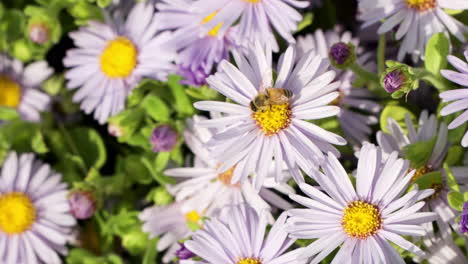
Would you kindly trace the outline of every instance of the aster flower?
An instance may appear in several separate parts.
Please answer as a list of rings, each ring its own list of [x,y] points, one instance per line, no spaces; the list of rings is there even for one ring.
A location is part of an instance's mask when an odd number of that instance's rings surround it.
[[[311,239],[317,239],[303,250],[302,257],[312,257],[311,263],[318,263],[339,246],[342,245],[335,256],[332,263],[404,263],[401,257],[389,242],[392,242],[402,248],[424,257],[424,252],[412,243],[404,239],[401,235],[422,236],[426,231],[419,225],[436,219],[436,214],[428,212],[418,212],[425,203],[420,200],[432,194],[432,190],[419,191],[417,188],[403,195],[415,172],[414,170],[408,173],[409,162],[397,158],[398,153],[394,152],[386,159],[382,158],[381,149],[370,144],[364,144],[361,151],[356,174],[356,189],[352,184],[346,172],[334,155],[330,153],[322,166],[323,173],[317,170],[311,175],[318,183],[323,191],[304,183],[299,184],[300,188],[308,197],[293,195],[289,197],[308,208],[302,209],[292,209],[288,211],[290,217],[287,222],[287,230],[292,238]]]
[[[222,60],[228,58],[228,52],[233,46],[233,36],[234,32],[230,29],[223,34],[219,34],[220,24],[213,27],[208,32],[204,31],[204,24],[208,23],[216,14],[216,12],[207,15],[203,10],[198,10],[192,7],[194,0],[163,0],[155,5],[159,11],[156,16],[156,22],[160,30],[175,30],[171,40],[172,44],[179,54],[178,58],[176,62],[178,66],[178,72],[185,77],[185,83],[193,85],[205,84],[204,80],[212,71],[214,66]]]
[[[369,140],[369,136],[372,132],[371,125],[377,124],[378,120],[376,115],[380,112],[381,108],[379,104],[373,101],[373,94],[366,89],[353,87],[352,84],[355,78],[353,72],[348,70],[342,70],[332,67],[336,74],[336,79],[341,84],[338,89],[340,95],[333,103],[339,107],[340,111],[337,116],[341,127],[347,139],[354,144],[360,145],[363,142]],[[333,44],[341,42],[344,43],[351,43],[358,48],[359,42],[357,38],[352,38],[351,32],[347,31],[342,32],[341,28],[337,27],[333,30],[323,31],[319,29],[312,34],[298,37],[297,44],[300,55],[313,50],[322,57],[327,58],[329,51]],[[360,55],[358,59],[367,68],[375,68],[375,64],[368,62],[368,54]],[[357,54],[362,53],[361,49],[357,48]]]
[[[416,256],[414,259],[415,262],[420,263],[426,260],[428,263],[433,264],[447,263],[454,264],[462,264],[466,263],[466,259],[463,252],[459,248],[452,239],[444,239],[433,232],[428,232],[423,238],[424,248],[427,253],[425,257],[423,258]],[[423,226],[427,231],[429,228],[433,228],[431,223],[424,223]]]
[[[154,208],[142,214],[144,221],[148,223],[144,225],[144,230],[155,236],[164,233],[164,238],[169,237],[167,241],[162,239],[158,245],[158,250],[163,250],[169,247],[165,259],[166,263],[173,256],[175,248],[179,248],[176,242],[191,235],[191,230],[187,227],[187,223],[198,223],[202,217],[212,217],[217,216],[220,210],[226,206],[230,206],[234,204],[247,204],[259,212],[264,209],[270,223],[274,221],[271,211],[277,208],[285,210],[291,208],[290,204],[275,193],[274,189],[289,195],[295,191],[286,183],[274,183],[273,177],[268,177],[258,194],[248,180],[242,183],[231,184],[232,169],[222,173],[217,172],[218,165],[211,155],[210,151],[204,145],[212,136],[215,131],[195,126],[195,122],[206,118],[197,116],[187,120],[187,129],[184,134],[186,144],[195,155],[194,167],[168,169],[164,173],[180,181],[177,185],[167,186],[169,192],[175,196],[176,202],[181,206],[170,206],[165,210]],[[167,226],[158,223],[172,223]]]
[[[266,215],[258,212],[252,208],[240,205],[225,208],[219,218],[214,218],[206,221],[203,228],[197,231],[192,238],[184,243],[185,247],[204,260],[201,261],[181,262],[182,264],[186,263],[201,264],[271,264],[296,264],[305,263],[305,260],[298,260],[299,250],[295,250],[285,253],[286,250],[293,244],[295,240],[288,237],[285,231],[285,222],[287,215],[283,213],[269,231],[268,235],[264,238],[267,226]]]
[[[67,193],[66,184],[61,183],[61,175],[55,173],[51,170],[49,165],[45,165],[35,159],[34,155],[28,154],[18,155],[13,152],[8,154],[4,162],[0,178],[0,263],[62,263],[57,253],[64,255],[67,253],[66,243],[71,233],[71,227],[76,224],[76,220],[72,217],[67,199]]]
[[[456,112],[464,111],[461,115],[456,118],[449,124],[448,128],[452,129],[456,128],[465,123],[468,119],[468,112],[464,110],[468,108],[467,104],[468,100],[468,88],[463,89],[457,89],[440,93],[440,96],[443,102],[453,102],[443,108],[440,113],[443,116],[449,115]],[[468,87],[468,64],[465,62],[454,56],[450,55],[447,58],[448,60],[459,72],[448,70],[442,70],[441,73],[445,78],[462,86]],[[465,133],[461,143],[463,147],[468,147],[468,133]],[[464,53],[466,61],[468,59],[468,49]]]
[[[290,43],[295,42],[292,32],[296,30],[298,23],[302,18],[301,14],[292,7],[303,8],[309,5],[308,1],[285,0],[198,0],[193,4],[193,9],[197,10],[201,10],[206,14],[214,14],[211,20],[204,24],[204,32],[208,32],[217,26],[219,34],[223,35],[232,25],[238,21],[238,38],[240,45],[247,47],[252,43],[260,42],[263,46],[272,45],[275,52],[279,49],[271,27],[283,38]]]
[[[275,178],[277,182],[281,181],[284,161],[296,181],[303,181],[299,167],[307,172],[317,165],[323,157],[323,151],[339,152],[330,144],[346,145],[345,139],[304,120],[319,119],[336,115],[339,111],[339,107],[327,105],[338,97],[338,92],[334,92],[340,83],[332,82],[336,73],[327,70],[329,65],[328,61],[311,52],[296,61],[295,49],[291,47],[281,56],[278,68],[278,75],[275,83],[273,82],[271,60],[271,52],[268,48],[264,51],[257,42],[256,48],[250,49],[247,57],[234,52],[234,57],[239,68],[226,61],[221,62],[215,75],[210,76],[207,80],[211,87],[235,102],[200,101],[193,104],[197,109],[225,113],[222,117],[198,122],[198,126],[219,128],[208,143],[217,162],[223,164],[217,169],[220,174],[234,167],[231,183],[244,182],[250,173],[256,173],[252,183],[258,191],[262,185],[270,164],[274,164]]]
[[[73,98],[74,102],[81,102],[81,109],[88,114],[94,111],[94,117],[102,124],[111,116],[121,111],[124,107],[126,97],[141,78],[147,77],[164,80],[169,72],[175,72],[171,61],[175,58],[175,54],[168,43],[170,32],[156,34],[158,29],[155,23],[153,6],[138,2],[133,8],[126,19],[125,23],[118,21],[110,21],[106,24],[94,21],[89,21],[89,26],[83,27],[78,31],[70,33],[70,37],[74,40],[75,44],[78,48],[69,50],[64,60],[64,66],[72,68],[66,72],[65,76],[68,81],[67,88],[72,89],[78,89]]]
[[[452,232],[451,227],[455,230],[458,230],[455,220],[457,216],[456,211],[449,206],[447,199],[447,195],[449,191],[446,180],[446,173],[442,165],[447,155],[449,146],[448,137],[448,130],[445,123],[438,123],[435,115],[428,115],[427,111],[423,111],[420,116],[417,129],[407,114],[405,120],[406,127],[409,135],[405,135],[404,131],[396,121],[389,119],[389,124],[388,128],[391,134],[387,134],[380,131],[377,134],[377,140],[385,155],[389,155],[395,151],[397,151],[401,157],[405,157],[405,148],[410,145],[420,143],[424,144],[427,148],[427,156],[425,159],[421,154],[417,157],[422,159],[422,163],[416,165],[412,164],[416,170],[412,180],[413,182],[419,179],[424,175],[431,172],[439,171],[442,178],[442,182],[434,182],[431,187],[435,190],[435,194],[428,198],[426,206],[422,208],[425,211],[436,212],[439,216],[436,222],[443,238],[449,238]],[[450,169],[456,178],[461,179],[459,176],[468,171],[468,167],[454,167]],[[432,225],[427,224],[426,227],[432,229]]]
[[[466,233],[468,233],[468,202],[464,202],[463,209],[461,216],[460,222],[461,232],[465,234]]]
[[[378,34],[384,34],[397,27],[395,38],[398,40],[403,39],[398,55],[398,60],[402,60],[407,53],[413,54],[422,57],[425,52],[425,46],[432,35],[441,32],[448,34],[449,32],[462,42],[465,42],[464,34],[468,32],[467,27],[446,13],[443,9],[463,10],[468,9],[468,2],[455,0],[381,0],[377,1],[373,0],[359,0],[359,7],[361,14],[360,19],[364,22],[363,27],[371,25],[385,19],[385,20],[378,30]]]
[[[13,108],[17,110],[21,118],[24,120],[36,122],[40,121],[40,112],[46,110],[51,100],[49,95],[39,90],[40,84],[54,72],[47,64],[45,61],[38,61],[25,66],[19,61],[15,59],[11,59],[5,55],[0,54],[0,89],[1,93],[0,98],[0,106]]]

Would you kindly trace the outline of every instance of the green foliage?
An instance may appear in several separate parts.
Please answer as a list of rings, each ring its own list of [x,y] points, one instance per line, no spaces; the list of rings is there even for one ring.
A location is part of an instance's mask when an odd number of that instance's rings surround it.
[[[66,259],[66,263],[69,264],[124,264],[123,260],[117,255],[113,253],[109,254],[105,256],[97,256],[90,252],[84,249],[80,248],[73,248],[69,253]]]
[[[407,132],[407,130],[405,120],[405,115],[408,115],[412,121],[413,123],[416,119],[415,115],[412,112],[405,108],[401,106],[389,104],[383,110],[380,117],[380,129],[386,133],[391,133],[388,129],[388,121],[390,118],[396,121],[405,132]]]
[[[426,141],[418,141],[412,144],[407,145],[403,149],[404,157],[411,162],[411,167],[414,168],[419,168],[425,165],[428,161],[431,156],[432,152],[433,149],[437,138],[435,136],[431,139]]]
[[[414,183],[418,185],[420,189],[428,189],[433,187],[433,185],[440,184],[442,184],[442,176],[440,172],[439,171],[435,171],[423,175],[418,178]]]
[[[448,63],[446,58],[449,54],[450,48],[450,43],[446,36],[442,33],[437,33],[432,36],[429,40],[426,47],[425,58],[425,67],[428,71],[437,76],[440,76],[440,70],[446,68]]]
[[[464,197],[464,196],[462,193],[458,192],[450,192],[449,194],[448,192],[447,198],[449,205],[453,208],[458,211],[463,211]]]

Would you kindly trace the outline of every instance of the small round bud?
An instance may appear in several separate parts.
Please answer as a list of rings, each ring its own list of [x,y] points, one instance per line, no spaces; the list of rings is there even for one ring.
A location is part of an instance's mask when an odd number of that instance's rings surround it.
[[[183,243],[179,243],[179,244],[181,248],[175,252],[176,256],[181,260],[186,260],[192,258],[196,256],[194,253],[187,249]]]
[[[465,234],[466,233],[468,233],[468,202],[464,202],[462,214],[460,220],[461,232]]]
[[[155,204],[155,205],[162,206],[170,204],[173,200],[173,196],[167,191],[165,187],[161,186],[154,188],[153,196],[152,198]]]
[[[22,61],[28,61],[32,59],[33,55],[33,51],[31,47],[25,39],[19,39],[13,43],[12,54],[12,56]]]
[[[36,24],[32,24],[29,28],[29,37],[32,42],[39,44],[41,44],[41,45],[45,43],[49,40],[49,31],[47,27],[43,24],[38,23]]]
[[[172,129],[169,125],[162,125],[155,128],[152,133],[150,140],[154,152],[168,152],[170,151],[176,146],[177,142],[177,136],[178,138],[177,132]]]
[[[68,200],[71,210],[71,212],[75,218],[84,220],[92,217],[96,209],[96,202],[91,192],[83,191],[74,191],[69,195]]]
[[[115,137],[119,137],[123,135],[123,131],[122,130],[118,125],[109,123],[108,126],[108,133],[113,136]]]
[[[404,85],[406,81],[406,77],[405,76],[401,71],[397,69],[386,74],[383,79],[383,84],[384,88],[387,92],[392,93],[396,91],[401,89]]]
[[[339,42],[332,45],[329,51],[329,58],[333,66],[340,69],[344,69],[346,68],[355,62],[355,56],[354,45],[341,42]]]

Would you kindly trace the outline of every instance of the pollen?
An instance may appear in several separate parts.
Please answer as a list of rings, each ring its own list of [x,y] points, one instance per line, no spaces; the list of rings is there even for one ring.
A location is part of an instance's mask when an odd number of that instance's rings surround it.
[[[14,81],[9,77],[5,75],[0,75],[0,106],[3,106],[15,108],[19,105],[21,96],[21,89],[19,85],[19,84]]]
[[[257,258],[242,258],[235,264],[262,264],[262,262]]]
[[[420,12],[426,11],[429,10],[436,8],[437,4],[437,0],[405,0],[406,3],[409,8],[411,8],[415,9]]]
[[[22,193],[18,192],[11,192],[0,196],[0,230],[9,235],[13,235],[22,233],[30,229],[36,218],[36,210],[32,202],[29,197]]]
[[[243,0],[249,3],[251,3],[255,4],[260,2],[263,0]]]
[[[269,105],[258,110],[252,114],[252,118],[254,119],[256,123],[264,133],[265,135],[270,136],[276,134],[280,131],[288,127],[291,121],[291,112],[292,112],[288,103],[285,104],[279,104]]]
[[[381,215],[379,210],[376,206],[363,201],[354,201],[347,206],[344,210],[344,214],[341,222],[345,233],[350,237],[361,239],[365,239],[370,236],[375,234],[382,226],[382,220]]]
[[[206,34],[214,37],[218,35],[219,30],[223,24],[224,23],[220,23],[217,25]],[[204,18],[201,23],[202,25],[207,23],[216,16],[218,12],[213,12],[213,13]]]
[[[108,42],[107,46],[103,52],[100,58],[100,64],[102,72],[109,78],[126,78],[132,73],[136,66],[137,62],[137,50],[134,44],[128,39],[120,36],[113,40]]]
[[[185,219],[190,222],[197,223],[201,220],[201,216],[199,215],[197,211],[193,210],[194,211],[191,211],[186,214],[185,215]]]

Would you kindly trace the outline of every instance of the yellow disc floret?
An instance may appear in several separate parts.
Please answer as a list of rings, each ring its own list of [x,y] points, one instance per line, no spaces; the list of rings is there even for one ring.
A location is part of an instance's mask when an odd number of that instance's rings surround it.
[[[217,25],[207,33],[207,35],[212,36],[217,36],[219,31],[219,30],[223,24],[224,23],[220,23]],[[205,24],[209,22],[209,21],[215,17],[218,12],[213,12],[213,13],[209,15],[202,20],[201,24]]]
[[[415,174],[413,176],[411,181],[412,183],[419,179],[419,178],[425,174],[426,174],[432,171],[433,170],[427,167],[428,166],[424,166],[416,170]]]
[[[19,84],[14,81],[9,77],[5,75],[0,75],[0,106],[12,107],[13,108],[17,107],[19,105],[21,96],[21,89],[19,85]]]
[[[437,1],[435,0],[405,0],[408,7],[415,9],[419,11],[424,11],[428,10],[433,9],[437,6]]]
[[[137,62],[137,50],[134,44],[128,39],[124,37],[118,37],[113,40],[108,42],[107,46],[103,52],[100,58],[100,64],[102,72],[109,78],[125,78],[129,76],[132,72],[136,66]]]
[[[288,102],[287,104],[270,105],[253,113],[252,116],[256,123],[267,136],[271,136],[288,127],[291,121],[291,110]]]
[[[261,2],[263,0],[243,0],[250,3],[255,3],[253,4]]]
[[[201,217],[198,213],[198,212],[194,210],[192,211],[191,211],[186,214],[185,213],[185,217],[187,221],[196,223],[200,221]]]
[[[236,264],[262,264],[262,262],[257,258],[243,258],[239,260]]]
[[[363,201],[354,201],[347,206],[344,210],[344,214],[342,220],[342,226],[346,234],[350,237],[361,239],[366,239],[368,236],[373,235],[382,227],[382,220],[381,215],[379,210],[376,206]]]
[[[30,229],[35,220],[36,216],[36,210],[32,202],[29,197],[24,194],[20,192],[11,192],[0,196],[0,230],[7,234],[12,235],[19,234],[24,232]]]

